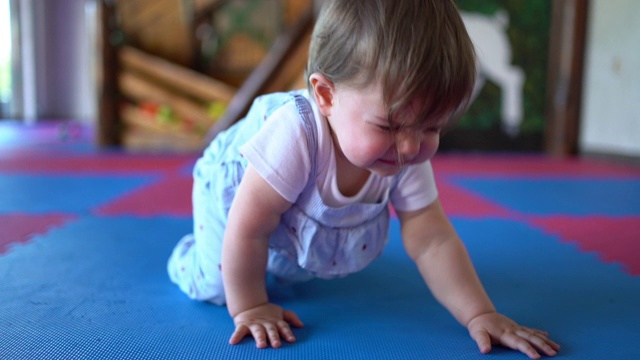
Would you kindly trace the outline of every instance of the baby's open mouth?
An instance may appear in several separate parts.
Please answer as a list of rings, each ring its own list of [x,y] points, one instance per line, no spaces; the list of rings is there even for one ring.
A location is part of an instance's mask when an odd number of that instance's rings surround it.
[[[389,165],[396,166],[398,166],[402,164],[398,162],[397,159],[389,160],[384,159],[380,159],[379,162]]]

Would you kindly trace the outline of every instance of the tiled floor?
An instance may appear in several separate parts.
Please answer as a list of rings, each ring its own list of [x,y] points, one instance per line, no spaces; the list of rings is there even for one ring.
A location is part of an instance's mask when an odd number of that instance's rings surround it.
[[[297,311],[307,325],[296,332],[299,342],[279,349],[257,350],[249,340],[234,348],[226,343],[233,326],[224,308],[189,301],[169,282],[165,269],[166,259],[177,240],[190,230],[190,169],[198,154],[127,154],[118,150],[99,150],[92,146],[90,129],[64,123],[32,128],[0,125],[0,302],[0,359],[60,358],[194,358],[345,359],[484,358],[464,330],[432,298],[401,246],[397,221],[393,221],[388,248],[368,269],[344,279],[312,282],[273,290],[271,298]],[[468,247],[483,282],[499,309],[521,322],[548,330],[563,347],[560,357],[578,359],[640,359],[640,210],[640,166],[584,159],[552,159],[539,155],[490,155],[440,154],[433,160],[443,204]],[[503,359],[523,359],[523,355],[497,348],[492,356]]]

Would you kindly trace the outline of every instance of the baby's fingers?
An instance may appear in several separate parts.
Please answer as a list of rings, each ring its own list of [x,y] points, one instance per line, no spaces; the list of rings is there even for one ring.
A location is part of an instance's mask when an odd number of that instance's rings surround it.
[[[295,337],[289,325],[286,321],[279,321],[277,324],[278,329],[280,333],[285,340],[289,342],[295,342]]]
[[[526,327],[523,329],[530,331],[535,335],[542,339],[546,345],[547,345],[557,352],[560,348],[560,345],[548,338],[548,332],[532,328],[526,328]]]
[[[266,339],[267,335],[263,326],[259,324],[255,324],[249,325],[241,323],[236,326],[236,328],[229,341],[230,344],[234,345],[239,343],[246,336],[250,334],[252,335],[256,342],[256,346],[259,348],[263,348],[267,347],[267,341]]]
[[[246,336],[250,333],[250,330],[247,325],[243,324],[239,324],[236,328],[229,340],[229,343],[233,345],[237,344]]]
[[[521,352],[527,355],[532,359],[539,359],[540,355],[527,339],[526,340],[522,337],[516,333],[511,332],[507,332],[500,337],[500,343],[505,346]]]
[[[549,356],[555,356],[560,347],[560,346],[548,338],[546,333],[542,333],[538,331],[532,331],[526,328],[515,331],[516,335],[524,339],[536,348],[544,353]]]
[[[282,344],[281,337],[285,339],[288,342],[295,342],[295,338],[291,329],[288,323],[284,321],[279,321],[275,324],[267,322],[260,324],[252,324],[250,325],[242,323],[237,325],[235,330],[228,342],[233,345],[240,343],[244,337],[250,335],[255,339],[257,348],[266,348],[268,344],[275,348],[279,348]]]
[[[295,312],[288,310],[284,310],[283,315],[283,319],[287,322],[291,324],[296,327],[302,327],[303,325],[302,321],[299,318]]]
[[[490,352],[491,350],[491,340],[490,336],[486,330],[479,330],[472,333],[471,332],[471,336],[476,342],[481,353],[486,354]]]
[[[555,356],[560,347],[554,342],[548,339],[546,335],[539,332],[535,332],[525,329],[518,329],[514,332],[509,332],[500,337],[500,342],[504,345],[511,348],[516,349],[527,355],[532,359],[539,359],[540,357],[539,350],[548,356]]]
[[[256,342],[256,347],[261,348],[266,348],[267,346],[267,335],[263,326],[259,324],[254,324],[250,326],[250,331]]]
[[[273,348],[279,348],[281,345],[280,337],[278,328],[273,324],[271,323],[266,323],[265,325],[264,323],[264,328],[268,337],[270,343]]]

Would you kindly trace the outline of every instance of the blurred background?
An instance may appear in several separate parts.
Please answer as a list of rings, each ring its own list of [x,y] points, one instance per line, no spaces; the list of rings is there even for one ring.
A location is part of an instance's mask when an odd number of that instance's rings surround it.
[[[241,117],[254,97],[262,93],[304,87],[303,70],[309,35],[319,0],[0,0],[0,119],[28,124],[56,121],[77,123],[94,129],[98,146],[121,146],[134,151],[196,151],[211,138]],[[546,153],[561,156],[605,155],[630,159],[640,159],[640,28],[633,22],[640,17],[640,2],[633,0],[456,0],[478,53],[480,73],[475,100],[468,112],[443,138],[441,151]]]

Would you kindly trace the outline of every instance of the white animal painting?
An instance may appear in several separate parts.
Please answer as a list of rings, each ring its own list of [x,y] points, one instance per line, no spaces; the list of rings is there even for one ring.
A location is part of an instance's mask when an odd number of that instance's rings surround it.
[[[501,91],[501,122],[503,130],[512,137],[518,136],[523,118],[523,87],[525,75],[522,69],[511,64],[512,58],[511,45],[506,32],[509,22],[509,16],[506,11],[501,10],[492,15],[485,15],[477,13],[462,12],[462,17],[471,39],[474,44],[478,60],[478,76],[472,98],[474,100],[488,79],[499,87]]]

